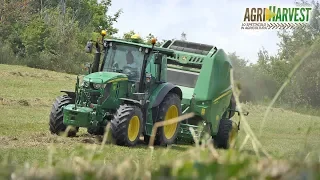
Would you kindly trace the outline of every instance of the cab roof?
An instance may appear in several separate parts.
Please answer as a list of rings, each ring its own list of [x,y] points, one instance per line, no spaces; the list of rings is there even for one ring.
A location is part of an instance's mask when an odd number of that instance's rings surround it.
[[[149,48],[151,49],[153,47],[150,45],[142,43],[138,43],[124,40],[116,39],[105,39],[103,40],[109,42],[113,42],[127,44],[140,47]],[[159,51],[159,52],[167,55],[168,56],[172,56],[174,54],[174,50],[164,48],[160,47],[154,46],[153,51]]]

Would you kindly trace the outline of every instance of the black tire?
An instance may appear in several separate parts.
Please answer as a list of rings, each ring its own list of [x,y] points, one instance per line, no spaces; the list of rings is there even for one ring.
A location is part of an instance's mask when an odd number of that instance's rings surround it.
[[[219,129],[217,134],[214,138],[213,136],[214,141],[214,145],[217,147],[215,148],[228,149],[230,148],[230,137],[232,130],[233,130],[239,131],[236,129],[235,129],[236,127],[233,128],[233,122],[229,119],[222,119],[220,120]]]
[[[235,99],[233,94],[232,94],[230,99],[230,103],[229,104],[228,109],[231,109],[231,111],[227,110],[225,111],[222,117],[224,118],[229,118],[229,119],[233,117],[235,115],[236,103]],[[228,114],[228,117],[227,116]]]
[[[49,117],[49,129],[52,134],[56,134],[59,135],[62,133],[64,133],[67,127],[67,126],[63,124],[63,106],[65,106],[69,104],[72,104],[76,101],[67,95],[63,95],[58,97],[57,97],[54,103],[53,103],[51,111]],[[68,133],[67,135],[68,137],[75,136],[79,129],[79,127],[75,127],[77,128],[71,128]]]
[[[138,142],[143,129],[143,114],[140,108],[134,105],[125,104],[120,106],[115,114],[114,118],[111,121],[111,129],[112,137],[117,145],[126,146],[135,146]],[[137,133],[132,135],[132,139],[129,138],[129,135],[128,130],[130,122],[136,115],[137,119],[137,122],[135,123],[139,123],[139,127],[138,131],[136,128]]]
[[[103,127],[89,127],[88,129],[87,127],[87,132],[92,135],[104,135],[105,131],[105,128]]]
[[[181,107],[181,100],[179,96],[177,94],[173,93],[168,93],[164,99],[159,106],[159,110],[158,117],[156,122],[160,122],[165,120],[167,112],[171,106],[176,106],[173,109],[177,110],[176,114],[168,118],[171,119],[175,117],[181,116],[182,112]],[[176,123],[176,128],[174,134],[169,135],[172,137],[165,136],[165,127],[163,126],[158,128],[155,139],[155,145],[170,145],[174,143],[175,143],[178,133],[178,131],[180,127],[180,122]],[[169,127],[171,125],[170,123]],[[147,139],[149,139],[148,136]]]

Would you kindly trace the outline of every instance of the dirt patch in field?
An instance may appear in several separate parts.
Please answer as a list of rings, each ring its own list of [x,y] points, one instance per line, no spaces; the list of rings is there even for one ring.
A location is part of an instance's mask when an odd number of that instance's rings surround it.
[[[43,78],[52,78],[52,76],[47,75],[49,74],[43,73],[34,73],[26,72],[22,72],[16,71],[18,72],[13,71],[8,73],[11,75],[17,76],[28,77]]]
[[[42,99],[38,98],[32,99],[16,99],[6,98],[0,97],[0,105],[12,105],[29,106],[43,106],[50,107],[52,104],[52,99]]]
[[[1,147],[3,147],[9,145],[11,141],[14,141],[19,140],[15,137],[9,137],[3,136],[1,137],[0,138],[0,143]]]
[[[22,148],[28,147],[43,146],[47,146],[51,144],[60,145],[73,145],[78,143],[85,144],[101,144],[103,137],[101,136],[95,136],[87,134],[80,135],[75,137],[65,137],[54,135],[48,132],[49,133],[38,132],[40,133],[33,133],[25,137],[11,137],[3,136],[5,137],[0,137],[0,146],[3,148],[13,148],[24,147]],[[109,143],[108,141],[107,144]]]
[[[51,80],[71,80],[75,81],[76,79],[76,75],[61,73],[51,71],[36,69],[37,70],[29,69],[16,69],[12,70],[8,70],[0,71],[0,75],[3,76],[9,77],[9,76],[13,77],[22,78],[31,78]]]
[[[101,135],[92,135],[85,133],[84,134],[80,133],[80,134],[74,137],[66,137],[55,135],[53,135],[49,132],[37,132],[35,133],[31,133],[26,136],[9,137],[7,136],[0,136],[0,147],[3,148],[16,148],[39,147],[48,147],[53,144],[54,146],[71,147],[77,144],[82,144],[93,145],[93,144],[97,145],[101,145],[103,141],[103,136]],[[140,140],[137,147],[144,146],[148,146],[144,143],[143,138],[140,138]],[[111,139],[110,140],[110,136],[105,143],[107,146],[107,144],[111,144],[113,143]]]
[[[67,79],[74,80],[74,77],[71,75],[66,74],[68,75],[61,76],[61,74],[57,75],[53,75],[52,73],[40,72],[29,72],[13,71],[8,71],[10,72],[5,72],[1,73],[2,75],[9,76],[27,77],[37,78],[37,79],[41,78],[48,79],[65,78]]]

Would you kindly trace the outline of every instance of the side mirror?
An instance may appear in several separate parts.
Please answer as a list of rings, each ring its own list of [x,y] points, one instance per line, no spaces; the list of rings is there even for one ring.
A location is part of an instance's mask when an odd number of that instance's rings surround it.
[[[90,75],[92,64],[93,63],[86,63],[85,65],[85,69]]]
[[[156,53],[155,56],[154,64],[161,64],[162,62],[162,54],[158,53]]]
[[[91,53],[92,52],[93,44],[91,41],[88,41],[86,46],[85,49],[86,53]]]

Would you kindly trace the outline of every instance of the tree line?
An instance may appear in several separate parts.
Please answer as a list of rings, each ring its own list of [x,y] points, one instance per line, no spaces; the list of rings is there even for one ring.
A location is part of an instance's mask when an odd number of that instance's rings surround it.
[[[93,32],[98,33],[103,29],[106,29],[110,38],[119,38],[128,39],[136,32],[133,30],[123,34],[121,37],[117,37],[118,29],[114,25],[123,12],[120,8],[115,14],[109,15],[108,11],[112,4],[111,0],[101,0],[98,4],[98,0],[11,0],[0,3],[0,64],[14,64],[25,65],[30,67],[70,73],[81,73],[82,69],[81,65],[93,59],[92,55],[85,53],[84,48],[87,41],[93,37]],[[309,108],[318,108],[320,104],[320,62],[318,59],[320,56],[320,34],[319,3],[314,1],[309,2],[305,1],[300,1],[295,4],[308,4],[313,6],[313,10],[311,20],[306,28],[299,28],[289,31],[287,30],[279,31],[278,36],[280,39],[278,54],[274,55],[270,55],[263,47],[258,53],[258,62],[249,64],[249,61],[238,56],[236,52],[228,53],[234,67],[234,77],[241,85],[241,101],[256,103],[270,102],[282,85],[288,78],[291,71],[303,57],[306,54],[311,53],[305,60],[289,80],[287,85],[277,100],[278,105],[294,108],[302,107]],[[155,36],[151,33],[141,39],[146,43],[150,43],[150,40]],[[164,40],[157,42],[158,47]],[[185,39],[186,33],[181,35]]]

